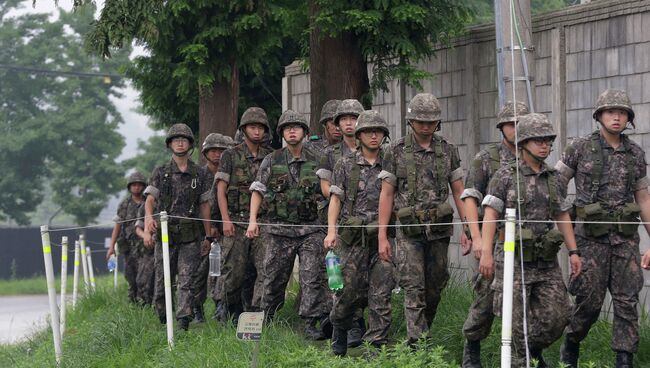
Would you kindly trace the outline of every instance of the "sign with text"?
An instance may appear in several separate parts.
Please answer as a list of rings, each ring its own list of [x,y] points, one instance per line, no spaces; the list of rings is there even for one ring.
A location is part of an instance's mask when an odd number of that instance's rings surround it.
[[[262,328],[264,320],[264,312],[244,312],[239,315],[236,333],[237,338],[242,340],[259,341],[261,338]]]

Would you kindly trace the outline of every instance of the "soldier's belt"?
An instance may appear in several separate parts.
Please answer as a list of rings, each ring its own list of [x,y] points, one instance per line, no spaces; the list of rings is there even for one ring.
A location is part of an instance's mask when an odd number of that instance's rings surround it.
[[[192,242],[196,240],[200,237],[201,233],[200,229],[199,224],[196,220],[180,219],[175,219],[168,224],[168,230],[171,238],[173,242],[178,242],[183,243]]]
[[[411,225],[401,227],[403,233],[408,237],[414,239],[419,239],[431,237],[438,234],[446,233],[452,229],[453,213],[453,208],[446,202],[445,202],[432,209],[421,210],[417,210],[412,206],[402,208],[395,212],[396,218],[404,225]],[[445,223],[445,225],[434,225],[437,223]],[[421,224],[423,226],[412,226]]]
[[[553,262],[556,258],[557,254],[563,243],[563,235],[558,229],[552,229],[537,237],[531,229],[522,228],[520,232],[517,226],[515,237],[515,254],[518,255],[523,251],[523,262]],[[505,230],[501,229],[499,233],[499,241],[504,241],[505,237]]]
[[[625,224],[620,222],[639,222],[640,208],[637,204],[633,202],[624,204],[621,208],[615,211],[607,211],[599,202],[580,207],[576,207],[576,214],[578,219],[587,222],[598,222],[596,223],[584,223],[585,232],[588,236],[597,237],[607,235],[610,231],[614,231],[625,237],[630,237],[637,233],[638,228],[638,224]]]

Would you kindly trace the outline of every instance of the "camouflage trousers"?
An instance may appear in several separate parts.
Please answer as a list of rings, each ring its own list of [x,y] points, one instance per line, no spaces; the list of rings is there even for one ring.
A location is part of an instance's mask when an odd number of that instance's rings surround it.
[[[407,326],[407,334],[409,342],[414,342],[427,334],[435,316],[441,298],[441,294],[449,279],[449,274],[447,269],[449,238],[433,240],[413,240],[408,238],[398,229],[395,255],[396,259],[397,273],[399,284],[404,291],[404,313]]]
[[[153,297],[155,276],[154,267],[154,250],[143,249],[140,253],[136,281],[138,294],[137,298],[140,303],[147,305],[151,305]]]
[[[172,285],[177,276],[177,291],[178,295],[177,302],[176,319],[192,316],[192,276],[193,272],[197,267],[200,260],[200,251],[201,243],[198,239],[194,242],[182,243],[175,243],[170,238],[169,251],[171,280]],[[163,263],[162,244],[157,242],[155,250],[155,281],[154,304],[159,316],[165,315],[165,291],[163,267]]]
[[[341,260],[341,265],[344,281],[344,288],[335,292],[333,305],[330,315],[330,320],[334,326],[348,330],[352,327],[353,320],[361,318],[358,313],[368,306],[368,328],[363,339],[371,344],[380,345],[388,343],[388,332],[392,321],[391,310],[391,302],[392,290],[395,286],[394,271],[394,264],[379,259],[377,249],[377,240],[364,245],[359,244],[351,246],[346,245],[339,239],[335,251]]]
[[[271,234],[263,235],[261,240],[266,243],[266,251],[264,265],[264,276],[261,301],[261,308],[266,312],[266,316],[270,318],[283,306],[285,298],[285,291],[293,269],[296,255],[299,257],[299,279],[302,295],[298,313],[302,318],[314,318],[322,316],[330,312],[327,306],[330,294],[327,288],[327,281],[323,276],[325,272],[323,240],[324,234],[318,231],[304,236],[288,237]]]
[[[192,275],[192,291],[193,307],[202,307],[204,303],[207,298],[208,290],[209,259],[208,255],[204,255],[206,256],[201,256],[197,267],[194,271]]]
[[[522,286],[525,286],[526,315],[529,351],[542,351],[560,338],[569,320],[571,304],[558,262],[550,263],[548,267],[541,268],[537,265],[525,264],[524,269],[525,281],[522,285],[520,261],[515,257],[513,285],[512,336],[512,367],[526,367],[526,348],[524,336],[524,309],[522,297]],[[501,317],[503,293],[503,261],[497,260],[495,278],[492,287],[494,294],[493,312]]]
[[[494,293],[491,287],[492,280],[486,279],[477,270],[473,277],[473,281],[474,299],[469,309],[468,315],[463,326],[463,334],[468,341],[481,341],[489,336],[494,318],[493,307]]]
[[[128,297],[131,302],[136,302],[138,294],[137,282],[136,282],[138,271],[139,263],[139,259],[138,250],[131,249],[123,254],[125,266],[124,275],[128,285]]]
[[[639,247],[637,241],[632,241],[618,245],[603,244],[590,239],[577,236],[577,241],[582,261],[582,271],[579,276],[571,280],[569,287],[571,294],[575,296],[575,306],[567,332],[567,339],[576,342],[582,341],[587,335],[591,327],[598,319],[607,290],[609,290],[612,298],[614,315],[611,348],[616,351],[636,352],[639,344],[639,331],[637,306],[639,302],[639,293],[643,286],[644,280],[640,262]]]

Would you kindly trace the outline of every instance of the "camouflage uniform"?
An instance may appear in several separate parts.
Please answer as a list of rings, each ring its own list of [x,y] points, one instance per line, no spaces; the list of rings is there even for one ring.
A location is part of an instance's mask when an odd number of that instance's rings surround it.
[[[135,234],[135,222],[138,216],[138,209],[143,206],[143,202],[138,203],[134,201],[130,194],[122,200],[118,206],[117,213],[113,220],[116,222],[121,222],[121,231],[118,240],[118,253],[124,257],[125,267],[124,274],[128,284],[128,296],[131,301],[137,301],[138,291],[136,279],[137,277],[140,254],[140,250],[143,246],[142,240]]]
[[[448,183],[464,178],[457,149],[440,136],[433,135],[431,145],[425,149],[418,144],[411,133],[393,142],[385,154],[383,170],[378,177],[395,188],[394,210],[398,215],[398,224],[406,224],[404,218],[399,218],[400,211],[416,211],[425,223],[447,223],[452,221],[453,209],[446,203],[449,195]],[[449,278],[447,267],[449,242],[453,231],[452,226],[411,226],[407,228],[398,227],[396,250],[395,254],[399,284],[405,291],[405,316],[409,341],[414,342],[427,333],[434,318],[442,292]],[[436,107],[437,118],[432,120],[411,118],[422,121],[439,121],[439,103],[431,94],[420,94],[415,96],[409,105],[409,115],[425,108]],[[444,218],[435,219],[429,214],[436,211],[429,210],[446,208],[451,212],[446,214]],[[419,231],[417,235],[406,236],[405,232]],[[409,182],[415,180],[415,185]]]
[[[570,280],[569,290],[575,297],[575,309],[568,327],[566,339],[577,344],[586,337],[591,327],[598,319],[607,290],[612,296],[614,317],[611,348],[619,352],[636,353],[639,344],[638,313],[639,293],[643,285],[643,274],[640,265],[638,225],[631,225],[629,236],[619,232],[619,226],[615,225],[609,229],[605,228],[602,235],[591,233],[588,225],[581,222],[585,217],[581,210],[597,202],[608,214],[596,221],[637,221],[638,212],[627,219],[614,217],[635,200],[634,192],[646,189],[650,183],[646,170],[645,154],[642,148],[625,135],[621,135],[621,145],[615,149],[606,142],[598,130],[590,135],[574,139],[567,147],[556,167],[560,173],[563,186],[567,185],[570,179],[574,177],[576,192],[575,205],[579,219],[575,226],[577,242],[583,262],[581,275]],[[621,92],[609,90],[600,96],[594,119],[598,112],[612,104],[617,108],[626,108],[615,102],[621,101]],[[630,122],[635,117],[628,104]],[[597,172],[600,172],[600,179],[596,180]]]
[[[147,249],[142,242],[136,280],[138,293],[137,299],[145,305],[151,305],[153,299],[155,279],[154,258],[154,249]],[[138,211],[138,219],[135,224],[135,227],[138,227],[144,230],[144,220],[145,212],[144,205],[141,205]],[[154,213],[159,212],[154,209]],[[157,233],[153,235],[157,238]]]
[[[310,136],[306,141],[304,145],[312,151],[317,153],[321,157],[326,154],[326,150],[330,145],[330,144],[325,133],[321,136],[316,135]],[[322,106],[319,122],[323,127],[324,132],[327,128],[325,126],[328,121],[333,120],[336,113],[337,108],[340,103],[340,100],[329,100]]]
[[[526,311],[528,338],[528,344],[532,356],[541,358],[541,351],[560,338],[569,318],[571,305],[557,257],[560,244],[546,246],[550,255],[534,255],[528,261],[525,254],[530,249],[538,249],[524,243],[524,253],[517,245],[514,272],[512,319],[513,367],[526,367],[526,349],[524,337],[522,293],[522,289],[526,289]],[[514,162],[501,167],[493,176],[482,204],[495,210],[502,220],[507,208],[518,208],[517,195],[517,182],[520,182],[521,209],[522,213],[518,213],[518,218],[523,221],[522,227],[531,231],[536,240],[547,238],[554,225],[550,220],[568,210],[571,206],[564,200],[565,194],[557,183],[558,173],[543,162],[540,172],[536,173],[524,160],[519,160],[519,180]],[[493,312],[501,317],[503,293],[503,239],[501,236],[495,248],[495,277],[492,287],[494,294]],[[519,129],[523,132],[524,126],[530,122],[533,127],[542,120],[549,121],[540,114],[531,114],[519,121]],[[521,252],[524,254],[524,269],[525,281],[523,284],[520,263]],[[526,220],[548,221],[544,222],[527,223]],[[520,136],[520,147],[524,142]]]

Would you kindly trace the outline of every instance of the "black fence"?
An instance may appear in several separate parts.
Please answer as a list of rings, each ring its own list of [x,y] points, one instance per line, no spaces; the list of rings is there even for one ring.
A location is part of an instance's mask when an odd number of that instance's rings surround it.
[[[40,228],[36,227],[26,227],[22,228],[0,228],[0,279],[21,278],[26,278],[40,275],[44,275],[44,266]],[[90,228],[85,230],[86,243],[93,251],[102,250],[92,253],[93,268],[96,275],[107,273],[104,244],[106,238],[111,236],[112,228]],[[69,231],[50,231],[50,238],[52,245],[52,252],[55,275],[59,276],[61,265],[61,236],[67,236],[69,245],[68,262],[68,272],[72,276],[74,257],[74,245],[80,234],[77,230]]]

